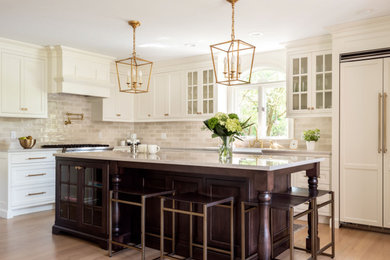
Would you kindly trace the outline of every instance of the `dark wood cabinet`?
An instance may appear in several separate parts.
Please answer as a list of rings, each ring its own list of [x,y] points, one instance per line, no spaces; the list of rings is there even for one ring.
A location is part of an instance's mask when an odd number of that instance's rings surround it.
[[[109,183],[108,163],[100,162],[98,163],[85,161],[57,160],[56,167],[56,219],[53,228],[53,233],[66,232],[70,232],[78,236],[90,238],[100,244],[103,248],[107,248],[108,228],[107,224],[108,216],[108,209],[107,211]]]

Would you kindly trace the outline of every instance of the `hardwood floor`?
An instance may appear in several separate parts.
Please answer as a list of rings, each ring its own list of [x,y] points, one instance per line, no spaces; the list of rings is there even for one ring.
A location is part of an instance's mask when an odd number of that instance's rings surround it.
[[[101,249],[96,245],[80,239],[65,235],[52,235],[51,230],[54,220],[54,211],[49,211],[16,217],[10,220],[0,219],[0,259],[5,260],[18,260],[22,259],[37,260],[49,260],[53,259],[70,260],[83,260],[108,259],[107,251]],[[368,260],[381,260],[389,259],[390,253],[390,235],[343,228],[336,230],[336,259],[349,260],[356,260],[361,259]],[[122,259],[140,259],[139,253],[132,250],[128,250],[112,257],[113,260]],[[303,245],[306,234],[306,228],[296,232],[295,237],[296,245]],[[326,243],[329,236],[327,227],[324,225],[320,225],[320,234],[322,243]],[[153,250],[147,250],[147,259],[152,259],[158,256],[160,252]],[[295,255],[297,259],[305,259],[309,256],[304,253],[296,251]],[[277,259],[289,259],[287,250]],[[321,257],[318,259],[331,259],[327,257]]]

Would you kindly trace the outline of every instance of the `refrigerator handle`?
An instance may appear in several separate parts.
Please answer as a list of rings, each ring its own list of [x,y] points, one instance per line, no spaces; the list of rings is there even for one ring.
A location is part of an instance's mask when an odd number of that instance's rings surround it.
[[[386,153],[387,151],[387,93],[384,93],[384,100],[383,117],[383,152]]]
[[[382,114],[382,94],[380,93],[378,93],[378,153],[381,153],[382,149],[381,150],[383,143],[382,145],[381,138],[381,130]]]

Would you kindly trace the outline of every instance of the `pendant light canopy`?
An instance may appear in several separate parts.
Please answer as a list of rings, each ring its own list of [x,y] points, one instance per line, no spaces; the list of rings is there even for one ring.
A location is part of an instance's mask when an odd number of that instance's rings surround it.
[[[234,17],[235,13],[235,3],[239,0],[225,0],[232,4],[232,28],[231,39],[232,40],[216,44],[210,45],[212,59],[216,81],[217,84],[221,84],[229,86],[246,84],[250,84],[253,66],[255,50],[255,46],[238,39],[235,39],[234,23],[235,23]],[[215,57],[222,57],[222,60],[219,64],[223,66],[223,73],[217,73]],[[243,75],[242,69],[249,70],[249,75]]]
[[[118,83],[120,92],[133,93],[133,94],[144,93],[149,92],[149,88],[153,62],[140,58],[136,56],[135,39],[136,28],[141,25],[139,21],[132,20],[127,23],[133,28],[133,49],[132,56],[128,58],[119,60],[116,61],[116,67]],[[145,78],[147,79],[145,82]]]

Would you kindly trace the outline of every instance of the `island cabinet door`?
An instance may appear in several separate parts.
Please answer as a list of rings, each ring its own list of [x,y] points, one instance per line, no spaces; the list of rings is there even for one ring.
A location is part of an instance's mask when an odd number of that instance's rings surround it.
[[[107,233],[107,226],[108,212],[107,208],[108,202],[108,166],[104,163],[93,163],[83,162],[63,161],[59,160],[57,163],[57,171],[56,210],[56,225],[77,229],[79,231],[94,235],[100,235],[105,236]]]
[[[234,180],[206,179],[206,191],[209,196],[222,197],[234,196],[234,231],[235,251],[237,256],[241,251],[241,235],[240,202],[244,200],[248,200],[250,195],[249,192],[249,183],[245,180]],[[230,240],[230,212],[229,208],[213,207],[209,209],[210,220],[208,229],[210,234],[208,234],[210,246],[213,246],[229,250]],[[248,228],[246,232],[247,240],[252,242],[246,243],[248,248],[252,249],[254,245],[250,245],[256,238],[251,235]],[[253,225],[252,219],[247,218],[247,227]],[[253,232],[257,235],[257,231]]]

